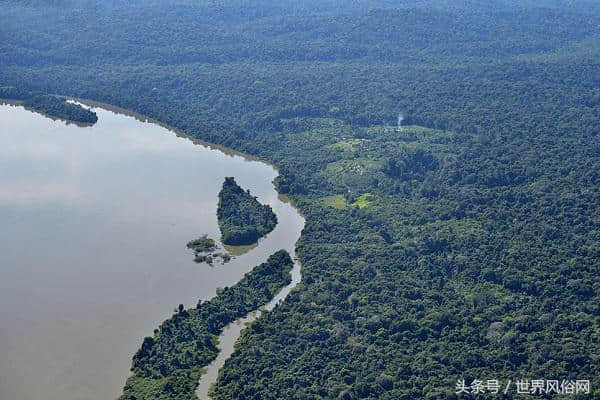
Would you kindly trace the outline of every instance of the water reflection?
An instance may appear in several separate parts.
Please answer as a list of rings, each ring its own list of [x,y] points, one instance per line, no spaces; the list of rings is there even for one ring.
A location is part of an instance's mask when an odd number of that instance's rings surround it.
[[[47,114],[29,107],[24,106],[25,109],[32,112],[37,113],[53,121],[61,121],[68,125],[73,125],[84,128],[93,126],[93,123],[87,123],[69,120]],[[19,107],[23,106],[24,101],[16,100],[4,99],[0,99],[0,106],[5,105]]]

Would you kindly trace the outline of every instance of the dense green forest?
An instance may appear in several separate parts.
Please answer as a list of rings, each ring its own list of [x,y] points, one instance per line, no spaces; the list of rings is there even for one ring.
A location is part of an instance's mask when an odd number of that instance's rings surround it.
[[[96,113],[90,110],[83,108],[82,105],[70,103],[58,97],[49,95],[39,95],[28,98],[24,102],[24,106],[51,117],[63,119],[69,121],[77,122],[87,124],[94,124],[98,119]]]
[[[205,302],[199,302],[196,308],[186,309],[181,304],[173,316],[161,324],[152,337],[145,337],[141,347],[134,356],[132,367],[133,374],[126,383],[122,400],[195,399],[194,393],[203,370],[218,354],[217,343],[219,334],[226,325],[245,315],[270,301],[279,290],[291,282],[290,272],[294,263],[286,251],[280,250],[269,257],[266,262],[257,266],[243,277],[236,285],[218,290],[215,298]]]
[[[245,245],[256,243],[259,238],[267,234],[273,230],[277,223],[277,218],[269,205],[263,205],[248,191],[244,191],[235,181],[234,177],[226,177],[219,195],[217,214],[218,222],[221,233],[221,240],[224,244],[231,245]]]
[[[51,117],[85,124],[92,124],[96,123],[98,119],[96,113],[81,106],[81,105],[68,102],[64,99],[51,95],[46,95],[28,91],[18,88],[7,86],[9,87],[0,87],[0,99],[6,99],[23,101],[23,105],[27,108]]]
[[[1,1],[0,84],[102,101],[140,112],[200,138],[250,153],[273,163],[279,170],[276,187],[292,199],[307,220],[297,249],[304,278],[283,303],[246,330],[213,391],[213,399],[455,399],[456,380],[590,379],[594,398],[600,398],[600,77],[600,3],[595,1],[529,0],[315,1],[235,0],[228,2],[178,0],[174,1]],[[392,128],[400,112],[405,116],[403,130]],[[513,389],[504,398],[528,398]]]

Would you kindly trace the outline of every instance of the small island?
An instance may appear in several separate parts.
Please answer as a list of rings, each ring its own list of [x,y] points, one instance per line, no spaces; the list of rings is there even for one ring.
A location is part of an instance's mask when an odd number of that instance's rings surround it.
[[[230,261],[232,256],[225,252],[216,252],[219,247],[212,238],[209,238],[206,234],[198,238],[187,243],[187,248],[193,250],[195,255],[194,260],[197,263],[201,263],[205,262],[212,266],[215,259],[220,258],[222,265]]]
[[[269,205],[263,205],[248,191],[243,190],[235,181],[233,177],[226,177],[219,195],[217,215],[222,237],[221,242],[227,245],[249,245],[257,242],[259,238],[263,237],[274,229],[277,223],[277,218]]]
[[[78,104],[68,102],[64,98],[56,96],[21,90],[14,87],[0,87],[0,98],[15,100],[23,104],[25,108],[35,111],[50,117],[87,125],[91,125],[97,122],[98,118],[96,113],[83,107]]]

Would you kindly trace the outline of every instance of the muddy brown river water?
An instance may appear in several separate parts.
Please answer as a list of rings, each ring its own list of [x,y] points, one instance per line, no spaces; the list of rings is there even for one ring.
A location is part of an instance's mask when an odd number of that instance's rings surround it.
[[[95,106],[99,119],[92,127],[82,127],[51,119],[18,106],[5,104],[0,108],[0,399],[40,400],[111,400],[117,398],[129,373],[132,356],[142,342],[181,302],[188,307],[214,296],[217,288],[234,284],[247,272],[281,247],[292,253],[305,221],[292,206],[279,197],[271,182],[277,174],[271,166],[222,149],[192,142],[157,124]],[[225,176],[234,176],[239,184],[273,207],[279,222],[273,232],[227,264],[211,266],[193,263],[193,255],[185,246],[188,241],[205,233],[217,240],[219,234],[216,217],[217,195]],[[233,324],[222,336],[222,348],[232,348],[236,328]],[[198,394],[205,392],[210,383],[208,377],[202,381]],[[301,279],[296,265],[295,282]],[[212,372],[216,377],[218,361]]]

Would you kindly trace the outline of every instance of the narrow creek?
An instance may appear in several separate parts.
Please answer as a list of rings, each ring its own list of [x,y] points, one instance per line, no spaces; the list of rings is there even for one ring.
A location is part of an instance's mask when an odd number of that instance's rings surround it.
[[[233,354],[236,342],[244,328],[259,318],[263,311],[272,311],[278,303],[284,300],[290,292],[301,280],[301,266],[294,254],[294,266],[291,272],[292,276],[292,281],[285,287],[268,303],[264,306],[233,322],[226,326],[220,335],[218,347],[220,351],[216,359],[206,368],[206,372],[201,376],[196,393],[199,400],[211,400],[209,393],[212,386],[217,380],[219,371],[224,365],[227,359]]]

